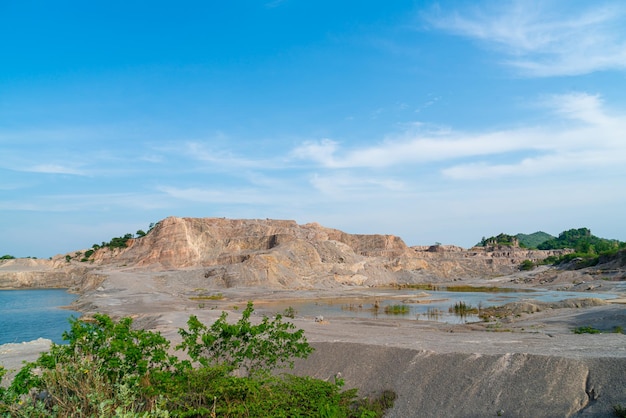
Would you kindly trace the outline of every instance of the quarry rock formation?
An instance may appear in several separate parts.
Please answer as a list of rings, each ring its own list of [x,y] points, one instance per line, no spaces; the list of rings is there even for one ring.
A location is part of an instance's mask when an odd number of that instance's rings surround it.
[[[230,310],[233,317],[242,313],[234,306],[252,300],[267,308],[273,297],[321,300],[351,293],[379,294],[381,290],[365,288],[371,286],[448,282],[467,279],[464,284],[512,283],[521,287],[539,286],[584,291],[609,290],[609,283],[623,295],[621,283],[625,278],[626,252],[622,252],[592,268],[577,270],[544,267],[531,272],[518,271],[523,260],[537,261],[569,250],[541,251],[505,246],[463,248],[449,245],[407,246],[401,238],[391,235],[368,235],[350,234],[313,223],[302,225],[286,220],[237,220],[217,218],[168,218],[157,223],[146,236],[129,240],[125,248],[100,248],[87,256],[85,249],[47,260],[21,259],[0,261],[0,289],[12,288],[65,287],[81,294],[73,308],[84,313],[102,312],[118,316],[131,315],[139,327],[155,328],[174,341],[178,336],[177,327],[182,327],[192,312],[208,323],[218,317],[220,309]],[[623,305],[589,299],[554,303],[521,301],[503,306],[509,316],[484,324],[447,325],[412,319],[341,318],[319,313],[311,317],[296,315],[293,322],[304,331],[317,350],[305,361],[298,361],[293,372],[329,380],[341,373],[347,388],[357,387],[364,396],[391,389],[398,397],[387,417],[479,417],[498,416],[521,417],[611,417],[613,405],[626,405],[625,335],[610,331],[617,327],[626,328]],[[592,326],[606,331],[602,334],[578,335],[571,332],[577,326]],[[0,360],[19,362],[18,356],[0,351]],[[37,344],[29,352],[33,361]]]
[[[475,247],[467,250],[459,247],[445,245],[408,247],[401,238],[391,235],[372,235],[350,234],[313,223],[301,225],[289,220],[274,220],[207,218],[185,218],[169,217],[158,223],[146,236],[128,240],[126,248],[100,248],[81,262],[79,257],[58,256],[50,260],[11,260],[0,263],[0,287],[91,287],[97,280],[97,273],[89,273],[101,269],[140,269],[150,271],[184,271],[203,276],[210,287],[248,287],[309,288],[347,285],[372,286],[477,277],[496,277],[517,271],[521,262],[527,259],[537,261],[552,255],[562,254],[564,250],[550,251],[527,250],[515,247]],[[13,268],[20,262],[23,269],[18,271]]]
[[[624,401],[623,389],[626,384],[626,358],[568,358],[517,353],[493,354],[437,353],[430,351],[345,343],[324,342],[315,344],[316,352],[308,359],[297,363],[296,372],[325,380],[339,373],[349,386],[358,388],[361,394],[379,394],[382,388],[393,391],[399,397],[394,406],[385,416],[390,417],[445,417],[476,418],[502,416],[511,417],[610,417],[613,406]]]

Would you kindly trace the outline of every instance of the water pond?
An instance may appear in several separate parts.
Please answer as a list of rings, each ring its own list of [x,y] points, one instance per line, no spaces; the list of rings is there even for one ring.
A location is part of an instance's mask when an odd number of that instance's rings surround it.
[[[479,321],[478,315],[462,313],[455,307],[482,308],[500,306],[517,301],[532,301],[555,302],[575,298],[589,298],[610,299],[616,296],[608,294],[542,290],[498,289],[489,288],[476,291],[425,290],[421,289],[383,290],[378,289],[367,295],[362,294],[352,297],[322,298],[313,300],[308,299],[270,302],[255,306],[262,314],[281,313],[290,308],[299,316],[310,316],[368,318],[397,318],[435,321],[449,323],[462,323]]]
[[[69,305],[75,300],[77,296],[69,293],[62,289],[38,289],[34,290],[0,290],[0,344],[25,342],[41,338],[49,339],[57,343],[63,343],[62,333],[70,328],[68,320],[71,316],[79,317],[81,313],[66,309],[60,307]]]

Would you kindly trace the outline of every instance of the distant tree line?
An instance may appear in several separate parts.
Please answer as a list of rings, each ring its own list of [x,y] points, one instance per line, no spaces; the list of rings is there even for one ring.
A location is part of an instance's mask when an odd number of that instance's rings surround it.
[[[626,243],[617,240],[601,238],[594,236],[588,228],[580,228],[578,229],[571,229],[563,232],[556,238],[547,241],[539,245],[538,248],[544,250],[570,248],[579,253],[595,253],[597,254],[609,251],[616,251],[621,248],[626,248]]]
[[[521,243],[520,243],[517,237],[507,234],[501,233],[496,236],[491,237],[487,238],[483,237],[480,242],[477,246],[485,247],[486,246],[497,246],[497,245],[518,247],[526,247]]]
[[[148,233],[140,229],[134,234],[128,233],[120,237],[116,237],[112,238],[109,242],[104,242],[104,241],[100,244],[93,244],[92,247],[83,254],[78,252],[75,256],[80,257],[82,254],[82,257],[80,261],[84,262],[89,261],[90,257],[98,250],[104,248],[114,249],[119,248],[127,248],[129,240],[141,238],[145,236],[154,228],[155,224],[151,223],[149,226]],[[66,261],[70,262],[73,257],[66,255]]]
[[[601,256],[610,256],[626,248],[626,243],[618,240],[595,237],[587,227],[564,231],[555,237],[543,232],[538,232],[529,235],[519,234],[514,236],[502,233],[496,236],[488,238],[483,237],[478,246],[494,246],[498,245],[509,246],[518,246],[522,248],[536,248],[542,250],[570,249],[574,252],[560,256],[550,256],[539,264],[559,264],[569,262],[574,262],[574,268],[581,268],[596,265],[599,261]],[[532,270],[536,265],[530,260],[525,260],[520,266],[520,270]]]

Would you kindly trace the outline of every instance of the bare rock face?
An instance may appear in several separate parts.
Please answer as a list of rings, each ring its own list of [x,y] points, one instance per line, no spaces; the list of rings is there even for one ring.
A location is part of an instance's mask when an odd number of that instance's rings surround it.
[[[326,287],[336,285],[365,285],[369,286],[453,279],[459,277],[498,276],[516,271],[523,260],[537,261],[558,252],[531,251],[513,247],[490,247],[466,249],[454,246],[408,247],[401,238],[391,235],[372,235],[350,234],[313,223],[301,225],[289,220],[239,220],[219,218],[183,218],[169,217],[160,222],[144,237],[130,240],[126,249],[99,249],[92,258],[95,265],[147,269],[155,271],[174,270],[201,270],[210,285],[222,287],[261,286],[292,288]]]
[[[316,350],[307,360],[296,362],[295,373],[323,379],[331,378],[340,372],[348,387],[357,387],[360,393],[378,395],[384,390],[392,390],[398,397],[393,408],[384,415],[390,417],[526,417],[569,417],[573,416],[602,417],[612,416],[613,406],[623,402],[623,390],[626,379],[623,371],[626,366],[626,358],[569,358],[512,353],[493,355],[457,353],[439,353],[399,348],[336,342],[314,343]]]
[[[234,220],[218,218],[180,218],[170,217],[158,223],[147,236],[130,241],[127,248],[120,250],[100,250],[95,253],[94,263],[102,265],[116,264],[121,266],[159,270],[188,269],[202,269],[206,278],[210,278],[214,284],[226,287],[246,286],[311,287],[322,282],[326,285],[350,284],[359,285],[376,285],[396,282],[393,271],[384,266],[387,259],[411,252],[399,237],[378,235],[351,235],[315,224],[298,225],[295,221],[275,220]]]
[[[0,287],[67,287],[79,290],[96,287],[101,279],[98,269],[161,271],[175,271],[194,281],[200,277],[203,287],[256,287],[301,288],[328,287],[348,285],[373,286],[479,277],[494,277],[512,273],[518,270],[521,262],[527,259],[536,261],[565,251],[531,251],[515,247],[483,247],[466,250],[460,247],[443,245],[408,247],[401,238],[391,235],[372,235],[350,234],[313,223],[301,225],[292,220],[203,218],[185,218],[169,217],[158,223],[146,236],[128,241],[126,248],[100,248],[87,258],[60,255],[50,260],[23,260],[0,263]],[[86,254],[82,251],[73,254]]]
[[[79,266],[59,259],[55,260],[19,259],[4,260],[0,262],[0,289],[52,288],[66,288],[78,291],[94,287],[104,279],[101,275],[91,271],[87,266]]]
[[[475,247],[466,250],[457,246],[438,245],[434,246],[415,246],[410,248],[413,252],[409,258],[409,262],[416,259],[424,261],[424,269],[431,272],[439,278],[482,277],[495,277],[513,273],[518,270],[521,263],[525,260],[535,262],[540,261],[550,256],[558,256],[572,252],[570,250],[531,250],[518,247],[504,246],[497,246]],[[400,268],[410,268],[403,265]]]

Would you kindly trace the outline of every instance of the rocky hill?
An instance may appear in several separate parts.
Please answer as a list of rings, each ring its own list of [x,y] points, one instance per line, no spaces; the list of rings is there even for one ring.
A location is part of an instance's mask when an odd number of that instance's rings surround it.
[[[285,288],[308,288],[344,285],[378,285],[499,276],[517,271],[521,262],[527,259],[537,261],[552,255],[559,255],[568,250],[533,251],[509,246],[490,246],[467,249],[445,245],[408,247],[401,238],[391,235],[372,235],[350,234],[313,223],[301,225],[289,220],[273,220],[169,217],[160,222],[144,237],[128,240],[126,248],[100,248],[81,262],[78,257],[61,255],[50,260],[39,260],[32,267],[24,260],[0,263],[0,287],[66,287],[79,286],[78,278],[90,277],[89,286],[93,286],[98,276],[97,271],[104,269],[143,270],[155,272],[182,271],[189,277],[202,278],[206,286],[227,288],[259,286]],[[25,267],[20,271],[15,267],[21,265]]]

